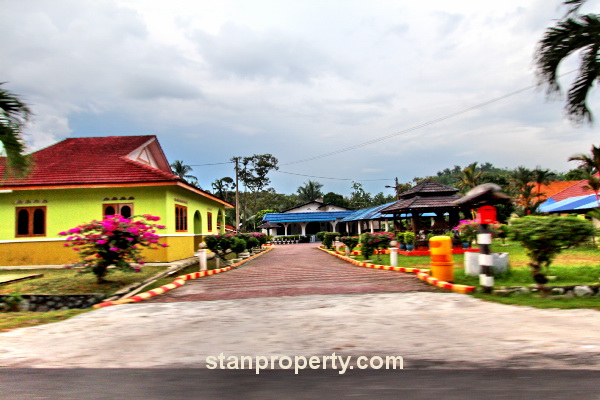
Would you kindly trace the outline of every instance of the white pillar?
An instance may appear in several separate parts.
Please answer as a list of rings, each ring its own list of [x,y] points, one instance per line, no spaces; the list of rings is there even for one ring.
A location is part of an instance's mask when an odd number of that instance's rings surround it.
[[[394,240],[390,242],[390,249],[389,247],[390,253],[390,264],[393,268],[398,266],[398,242]]]
[[[301,234],[302,236],[306,236],[306,229],[308,222],[300,222],[299,224],[301,228]]]
[[[373,220],[369,220],[369,226],[371,233],[374,233],[374,227]]]
[[[338,221],[331,221],[332,227],[332,232],[335,232],[336,230],[336,228]]]
[[[284,227],[284,235],[287,236],[288,234],[288,225],[289,227],[290,223],[283,223]]]
[[[198,255],[199,259],[200,271],[206,271],[207,269],[207,257],[206,253],[207,251],[206,247],[206,243],[202,242],[199,245]]]
[[[350,226],[351,228],[351,224],[350,222],[346,222],[346,231],[348,236],[351,236],[351,231]]]
[[[357,221],[358,231],[358,235],[361,235],[362,233],[362,221]]]

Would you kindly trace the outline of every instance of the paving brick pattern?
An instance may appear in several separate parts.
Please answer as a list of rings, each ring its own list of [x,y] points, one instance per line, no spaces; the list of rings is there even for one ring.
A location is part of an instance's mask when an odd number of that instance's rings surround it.
[[[246,263],[240,268],[224,273],[189,281],[182,287],[147,301],[150,302],[169,302],[291,296],[322,294],[379,293],[392,292],[440,291],[438,289],[418,280],[415,275],[399,272],[367,269],[350,264],[317,249],[317,244],[277,245],[272,251]]]

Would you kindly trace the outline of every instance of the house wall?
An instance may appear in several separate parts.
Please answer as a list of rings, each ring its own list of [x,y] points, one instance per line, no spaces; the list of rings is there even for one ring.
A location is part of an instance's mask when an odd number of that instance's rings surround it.
[[[83,223],[102,218],[103,203],[133,203],[133,215],[150,214],[161,217],[159,224],[166,225],[166,229],[159,231],[162,243],[167,243],[169,247],[153,250],[144,250],[143,254],[148,262],[166,262],[191,257],[203,235],[217,233],[217,220],[220,210],[222,217],[221,226],[224,230],[224,210],[222,205],[183,188],[171,186],[155,186],[151,187],[134,187],[33,190],[20,190],[9,193],[0,193],[0,266],[23,265],[53,265],[66,264],[77,260],[77,253],[69,248],[64,247],[65,239],[57,234]],[[16,237],[16,207],[42,205],[46,206],[46,235],[42,237]],[[188,210],[188,232],[175,232],[175,204],[181,204],[176,199],[187,202]],[[207,212],[213,212],[213,232],[207,232]],[[195,231],[193,217],[196,210],[202,217],[202,223]]]

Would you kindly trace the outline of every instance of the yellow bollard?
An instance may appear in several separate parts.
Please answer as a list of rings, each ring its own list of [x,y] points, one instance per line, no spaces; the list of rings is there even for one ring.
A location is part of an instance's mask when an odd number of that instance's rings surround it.
[[[449,282],[453,282],[453,269],[452,242],[450,237],[446,236],[435,236],[430,239],[431,267],[431,276],[442,281]]]

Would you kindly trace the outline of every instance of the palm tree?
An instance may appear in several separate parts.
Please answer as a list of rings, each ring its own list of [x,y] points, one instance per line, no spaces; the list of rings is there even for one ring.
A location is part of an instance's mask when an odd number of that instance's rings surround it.
[[[523,215],[528,215],[531,210],[537,208],[532,204],[534,196],[533,191],[533,187],[530,183],[535,179],[534,171],[522,166],[520,166],[510,174],[510,182],[512,194],[514,198],[518,199],[518,201],[523,210]]]
[[[197,177],[187,174],[192,170],[191,166],[184,164],[182,160],[175,160],[170,166],[172,167],[173,173],[186,182],[194,186],[198,186],[198,181]]]
[[[568,161],[579,161],[580,163],[579,168],[586,170],[586,177],[588,184],[585,188],[593,190],[596,195],[596,199],[600,208],[600,178],[596,175],[600,170],[600,147],[592,146],[590,156],[582,153],[569,157]]]
[[[581,61],[577,77],[567,93],[566,113],[570,119],[577,123],[592,121],[592,114],[588,107],[586,102],[588,94],[594,83],[600,80],[600,61],[599,57],[600,45],[600,14],[589,14],[581,15],[577,13],[579,9],[586,0],[567,0],[563,3],[570,7],[564,18],[557,22],[555,26],[548,28],[538,47],[535,56],[539,85],[548,85],[548,95],[561,91],[558,81],[558,68],[561,62],[569,56],[576,52],[580,52]]]
[[[548,169],[542,169],[538,166],[532,171],[533,177],[533,182],[535,182],[537,191],[537,197],[540,198],[542,197],[543,193],[541,193],[541,185],[547,185],[556,180],[556,174]]]
[[[600,171],[600,147],[595,147],[597,146],[593,145],[592,146],[590,155],[585,154],[581,153],[569,157],[568,161],[579,161],[580,163],[579,168],[588,170],[590,174],[594,174]]]
[[[456,176],[457,180],[457,187],[464,193],[475,187],[480,184],[483,176],[483,171],[477,168],[478,162],[473,162],[463,169],[462,169],[461,173]]]
[[[303,185],[305,186],[300,186],[297,190],[300,200],[305,202],[309,202],[323,197],[321,189],[324,185],[315,181],[309,180]]]
[[[230,177],[225,177],[215,180],[211,185],[213,189],[215,194],[220,198],[226,201],[228,201],[229,196],[229,192],[233,190],[235,186],[234,180]]]
[[[24,155],[25,147],[21,137],[21,133],[24,126],[29,120],[31,112],[28,106],[24,103],[14,94],[7,90],[0,88],[0,141],[6,154],[8,165],[8,169],[18,174],[23,174],[27,171],[28,165],[28,158]]]

